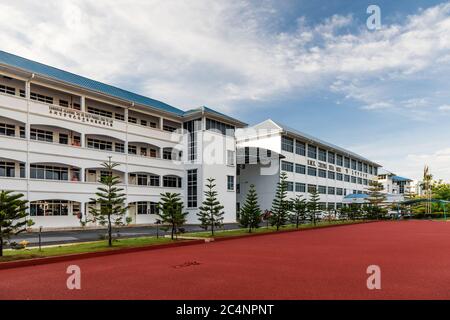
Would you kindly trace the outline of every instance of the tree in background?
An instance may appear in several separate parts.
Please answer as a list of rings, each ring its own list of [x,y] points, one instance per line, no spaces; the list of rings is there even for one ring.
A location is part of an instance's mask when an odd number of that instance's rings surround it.
[[[384,217],[387,212],[386,208],[383,207],[383,204],[386,200],[386,195],[382,192],[384,188],[380,182],[376,181],[371,181],[367,190],[368,194],[369,207],[366,211],[368,217],[372,219],[378,219]]]
[[[287,176],[285,172],[282,172],[280,176],[280,180],[277,185],[276,193],[272,203],[271,215],[269,219],[272,226],[276,226],[277,232],[280,227],[286,223],[288,216],[288,211],[287,188],[287,181],[286,183]]]
[[[299,195],[295,198],[291,199],[291,214],[293,219],[292,219],[296,224],[296,228],[300,227],[299,226],[300,221],[304,221],[306,219],[307,207],[306,199],[303,198],[303,196]]]
[[[125,205],[125,194],[121,193],[123,189],[116,186],[121,183],[121,182],[119,177],[113,174],[113,169],[120,164],[111,162],[111,156],[107,162],[102,163],[102,166],[107,170],[108,174],[102,177],[100,182],[102,185],[95,194],[97,198],[91,198],[91,205],[88,210],[93,217],[93,222],[98,221],[100,225],[107,225],[108,231],[108,245],[112,247],[112,224],[119,226],[124,224],[124,216],[128,208]]]
[[[313,224],[314,225],[316,225],[316,215],[319,210],[319,206],[320,196],[318,192],[317,193],[317,188],[313,188],[313,189],[309,191],[309,198],[307,202],[307,210]]]
[[[445,200],[450,201],[450,184],[444,183],[443,183],[441,179],[439,182],[434,182],[436,183],[432,184],[432,190],[433,198],[441,200]]]
[[[425,214],[427,215],[431,215],[432,209],[432,205],[431,201],[432,195],[432,190],[433,176],[430,172],[428,165],[425,165],[423,173],[423,179],[421,184],[422,190],[423,188],[425,198],[429,200],[426,204],[425,209]]]
[[[211,226],[211,234],[214,235],[215,228],[220,228],[223,224],[224,214],[223,210],[224,206],[221,205],[217,198],[218,193],[214,189],[216,185],[214,183],[215,179],[211,178],[207,178],[206,190],[204,193],[205,199],[202,203],[202,207],[199,207],[199,211],[198,216],[202,227],[207,230]]]
[[[246,200],[244,205],[241,210],[240,219],[240,224],[241,226],[249,229],[250,234],[254,228],[258,228],[262,218],[261,210],[258,204],[258,197],[253,183],[250,187],[248,192],[246,196]]]
[[[25,231],[27,227],[33,224],[32,220],[27,219],[26,205],[28,201],[20,199],[25,195],[21,194],[12,194],[12,191],[1,191],[0,194],[0,256],[3,256],[3,252],[4,240],[9,239],[11,235],[14,235]]]
[[[161,199],[158,205],[158,212],[157,214],[160,218],[161,223],[171,225],[171,239],[173,240],[178,230],[182,225],[186,223],[188,212],[183,212],[183,203],[180,197],[180,193],[173,193],[168,192],[164,193],[161,193]]]

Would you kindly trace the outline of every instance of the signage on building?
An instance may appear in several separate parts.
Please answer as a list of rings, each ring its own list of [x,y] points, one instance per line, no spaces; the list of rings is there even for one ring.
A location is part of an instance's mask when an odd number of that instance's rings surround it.
[[[113,126],[113,119],[97,115],[63,107],[49,105],[49,113],[58,116],[75,120],[86,123],[89,123],[103,125],[111,127]]]

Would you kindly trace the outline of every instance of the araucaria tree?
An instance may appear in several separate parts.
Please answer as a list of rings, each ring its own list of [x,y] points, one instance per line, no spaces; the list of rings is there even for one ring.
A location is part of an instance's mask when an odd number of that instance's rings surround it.
[[[380,182],[376,181],[371,181],[367,190],[368,190],[368,197],[369,207],[367,211],[367,216],[370,218],[378,218],[383,217],[386,213],[386,209],[382,205],[386,200],[386,196],[383,192],[383,186]]]
[[[309,198],[307,204],[307,210],[313,224],[316,225],[316,215],[319,209],[319,206],[320,196],[318,193],[316,188],[313,188],[313,189],[309,191]]]
[[[27,201],[26,200],[22,200],[23,194],[12,194],[12,191],[1,191],[0,194],[0,256],[3,256],[3,251],[4,241],[9,238],[12,234],[17,234],[26,230],[26,227],[32,224],[31,220],[26,219],[27,215],[26,211],[27,207],[26,205]]]
[[[158,211],[157,215],[161,218],[161,222],[164,224],[171,224],[171,237],[173,241],[174,235],[176,235],[178,229],[185,223],[186,223],[188,212],[183,212],[183,203],[180,197],[180,193],[171,193],[167,192],[161,194],[161,199],[158,205]]]
[[[204,193],[205,198],[203,202],[201,207],[199,207],[199,213],[197,213],[202,227],[207,230],[210,226],[211,230],[211,234],[214,235],[214,229],[219,228],[223,225],[224,214],[223,210],[224,206],[221,205],[217,198],[218,193],[215,190],[216,185],[214,183],[216,179],[208,178],[205,186],[206,190]]]
[[[280,176],[280,180],[277,184],[277,190],[276,188],[275,198],[273,199],[270,220],[271,225],[276,226],[277,232],[280,227],[286,223],[288,218],[288,214],[289,202],[287,198],[287,181],[286,183],[287,176],[285,172],[282,172]]]
[[[262,218],[261,210],[258,203],[258,199],[254,184],[252,184],[247,194],[245,203],[240,212],[240,219],[239,221],[241,226],[248,229],[251,234],[253,228],[258,228]]]
[[[295,198],[291,199],[291,215],[292,219],[296,224],[296,228],[300,227],[299,226],[300,221],[304,221],[306,217],[307,208],[306,199],[305,199],[300,195],[299,195]]]
[[[101,163],[108,173],[102,177],[100,182],[102,186],[98,188],[98,192],[96,192],[96,198],[91,198],[91,204],[89,208],[89,212],[93,217],[93,221],[98,221],[100,225],[107,225],[108,231],[108,245],[112,247],[112,224],[118,226],[124,224],[124,215],[126,214],[127,208],[125,205],[125,194],[121,193],[123,189],[116,186],[121,183],[120,178],[112,172],[119,164],[111,162],[111,156],[107,162]]]

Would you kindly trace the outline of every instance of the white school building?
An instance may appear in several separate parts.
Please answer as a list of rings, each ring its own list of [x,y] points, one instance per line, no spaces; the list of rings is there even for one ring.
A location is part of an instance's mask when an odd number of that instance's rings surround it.
[[[198,223],[197,213],[203,199],[204,186],[207,178],[214,177],[220,201],[224,206],[225,222],[235,222],[249,185],[255,183],[263,209],[269,209],[280,170],[288,172],[290,196],[306,193],[313,186],[317,187],[324,205],[335,208],[340,206],[345,195],[351,193],[362,193],[370,180],[376,177],[379,165],[358,155],[269,120],[252,127],[241,121],[206,107],[185,111],[153,99],[14,55],[0,51],[0,189],[23,193],[29,202],[29,214],[36,227],[55,228],[80,227],[80,220],[89,219],[89,205],[103,175],[107,174],[100,164],[110,157],[119,165],[114,173],[120,177],[129,208],[127,213],[133,224],[150,224],[156,221],[157,204],[163,191],[180,193],[188,214],[188,223]],[[246,150],[257,150],[272,159],[273,168],[261,175],[261,162],[250,164]]]

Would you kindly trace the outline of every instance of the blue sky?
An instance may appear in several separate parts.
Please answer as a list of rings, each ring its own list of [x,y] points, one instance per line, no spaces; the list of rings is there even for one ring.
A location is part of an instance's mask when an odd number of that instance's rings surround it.
[[[232,115],[251,124],[270,118],[361,154],[378,162],[400,175],[420,178],[424,164],[429,164],[435,178],[450,179],[450,1],[359,1],[342,0],[320,1],[236,1],[158,1],[91,1],[49,0],[44,3],[28,0],[19,0],[0,5],[1,49],[134,91],[185,109],[206,105]],[[366,28],[367,6],[377,4],[381,11],[381,29],[372,31]]]

